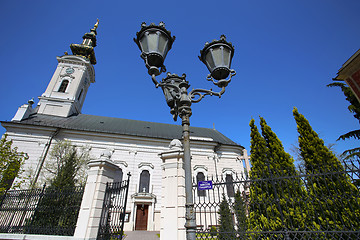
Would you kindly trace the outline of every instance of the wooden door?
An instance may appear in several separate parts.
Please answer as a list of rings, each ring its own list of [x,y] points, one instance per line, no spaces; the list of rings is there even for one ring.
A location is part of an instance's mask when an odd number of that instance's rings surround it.
[[[144,205],[140,204],[138,205],[137,206],[136,217],[135,230],[147,230],[148,213],[148,209],[149,205]]]

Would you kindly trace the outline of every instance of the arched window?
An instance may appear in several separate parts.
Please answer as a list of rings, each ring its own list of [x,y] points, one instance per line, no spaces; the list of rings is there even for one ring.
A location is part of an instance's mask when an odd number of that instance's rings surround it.
[[[205,181],[205,177],[204,173],[200,172],[198,172],[196,176],[197,182],[198,183],[201,181]],[[199,196],[201,196],[205,197],[206,195],[206,191],[204,190],[197,190],[198,197]]]
[[[58,90],[58,92],[63,92],[64,94],[69,83],[69,81],[67,80],[63,80]]]
[[[139,192],[142,192],[149,193],[150,174],[148,170],[143,170],[140,175]]]
[[[226,185],[227,193],[228,197],[234,197],[235,193],[234,195],[234,191],[233,178],[231,174],[226,174]]]

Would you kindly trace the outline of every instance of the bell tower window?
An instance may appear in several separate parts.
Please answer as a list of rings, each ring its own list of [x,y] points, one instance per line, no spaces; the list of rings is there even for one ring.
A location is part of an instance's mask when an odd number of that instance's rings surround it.
[[[63,80],[58,90],[58,92],[66,93],[65,92],[67,87],[69,83],[69,81],[67,80]]]

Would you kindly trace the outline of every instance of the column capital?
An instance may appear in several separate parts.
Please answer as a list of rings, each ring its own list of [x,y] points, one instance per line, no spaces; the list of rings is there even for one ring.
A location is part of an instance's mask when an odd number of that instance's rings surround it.
[[[166,161],[164,160],[178,158],[183,158],[184,152],[182,149],[175,149],[177,150],[172,150],[163,152],[159,154],[159,156],[163,161],[164,162]]]
[[[88,164],[89,168],[99,167],[103,167],[108,169],[111,170],[118,170],[119,168],[114,162],[107,160],[102,159],[98,159],[96,160],[91,160]]]

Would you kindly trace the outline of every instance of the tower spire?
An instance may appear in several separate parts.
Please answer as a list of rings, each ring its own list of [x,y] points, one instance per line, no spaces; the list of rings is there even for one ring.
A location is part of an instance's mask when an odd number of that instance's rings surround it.
[[[99,19],[97,19],[97,21],[92,29],[90,29],[90,32],[84,34],[82,44],[71,44],[70,47],[74,56],[75,55],[81,56],[90,60],[91,64],[95,65],[96,64],[96,60],[95,56],[94,47],[96,47],[96,37],[97,33],[96,29],[97,29],[99,23]]]

